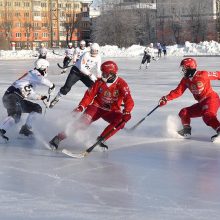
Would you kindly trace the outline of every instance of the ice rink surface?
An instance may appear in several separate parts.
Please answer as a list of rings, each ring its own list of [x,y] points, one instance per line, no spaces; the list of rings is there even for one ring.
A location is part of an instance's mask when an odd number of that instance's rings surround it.
[[[45,144],[58,132],[64,129],[67,124],[72,120],[70,113],[81,99],[86,89],[82,83],[78,82],[66,96],[52,109],[47,109],[45,115],[39,116],[34,124],[35,140],[20,139],[17,134],[26,117],[25,113],[18,125],[7,132],[10,140],[7,144],[0,140],[0,219],[7,220],[116,220],[220,220],[220,143],[211,143],[210,138],[215,132],[204,124],[201,118],[192,120],[192,140],[183,140],[176,136],[175,131],[181,128],[177,117],[180,109],[194,103],[193,97],[188,91],[181,97],[156,110],[134,131],[130,133],[124,130],[120,131],[107,142],[109,146],[108,152],[102,152],[97,148],[87,157],[83,159],[73,159],[59,153],[53,152],[45,148]],[[128,82],[135,102],[132,118],[126,125],[127,129],[135,124],[156,106],[160,97],[166,94],[177,86],[181,78],[178,67],[182,57],[172,57],[162,58],[156,62],[152,62],[148,70],[138,70],[142,57],[136,58],[110,58],[119,64],[119,75]],[[60,144],[60,148],[65,147],[75,152],[79,152],[86,149],[94,143],[97,137],[107,124],[101,120],[91,125],[86,131],[76,132],[73,128],[70,132],[70,137]],[[4,61],[0,60],[0,96],[2,96],[9,85],[26,71],[33,67],[33,60]],[[57,60],[51,58],[48,78],[56,84],[56,93],[64,82],[68,75],[61,75],[56,63],[62,63],[62,59]],[[220,70],[219,58],[201,57],[197,59],[199,68],[212,71]],[[6,115],[6,111],[0,102],[0,119],[3,120]],[[216,80],[213,84],[214,89],[220,94],[220,82]],[[41,87],[38,91],[46,95],[48,89]],[[43,104],[39,102],[42,106],[44,112]]]

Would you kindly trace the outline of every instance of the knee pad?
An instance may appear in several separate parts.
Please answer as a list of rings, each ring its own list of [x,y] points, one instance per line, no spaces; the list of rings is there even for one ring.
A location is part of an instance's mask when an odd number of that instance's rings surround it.
[[[187,112],[186,108],[185,108],[181,109],[181,111],[179,112],[179,116],[181,119],[187,116],[188,112]]]
[[[65,87],[61,87],[60,92],[62,95],[66,95],[70,90],[70,88],[66,86]]]

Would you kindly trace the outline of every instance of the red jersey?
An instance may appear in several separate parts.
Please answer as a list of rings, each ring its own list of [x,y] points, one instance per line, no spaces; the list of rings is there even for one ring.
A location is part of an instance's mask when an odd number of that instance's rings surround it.
[[[120,108],[123,101],[124,105],[124,110],[127,112],[131,112],[134,106],[134,102],[131,96],[129,88],[127,84],[122,78],[118,77],[110,86],[104,82],[100,79],[99,79],[94,83],[92,87],[87,90],[84,96],[79,105],[81,105],[85,108],[91,103],[96,106],[103,109],[110,111],[120,111]]]
[[[200,71],[196,71],[196,72],[192,78],[182,78],[182,79],[176,89],[172,90],[166,97],[168,101],[173,99],[177,98],[182,95],[187,88],[190,90],[194,97],[198,102],[202,101],[211,95],[215,94],[216,95],[218,96],[219,95],[215,92],[213,90],[211,86],[210,80],[220,80],[220,71],[214,72]]]

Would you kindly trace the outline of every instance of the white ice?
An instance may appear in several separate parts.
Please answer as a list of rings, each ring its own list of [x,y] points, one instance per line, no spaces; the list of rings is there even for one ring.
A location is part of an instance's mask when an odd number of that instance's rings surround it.
[[[66,96],[52,109],[46,110],[46,114],[39,117],[33,127],[37,137],[35,141],[18,138],[18,132],[26,117],[25,113],[20,123],[6,133],[11,140],[6,144],[1,140],[0,150],[0,220],[49,220],[125,220],[218,220],[220,216],[220,143],[211,143],[210,138],[215,132],[204,124],[201,118],[192,120],[192,139],[184,140],[176,136],[175,130],[181,128],[177,112],[183,107],[195,103],[191,94],[187,92],[181,97],[156,110],[150,115],[131,133],[124,130],[120,131],[107,142],[109,146],[108,152],[101,152],[96,149],[83,159],[73,159],[46,149],[44,144],[48,142],[57,132],[62,131],[71,119],[70,113],[81,99],[86,89],[82,83],[78,82]],[[126,79],[131,89],[135,104],[131,120],[125,125],[128,129],[149,113],[158,103],[159,98],[176,87],[180,79],[179,64],[182,57],[170,57],[162,58],[156,62],[152,62],[148,70],[138,70],[141,60],[141,56],[133,58],[110,58],[118,63],[120,76]],[[80,152],[92,145],[97,137],[107,124],[103,120],[93,123],[86,131],[75,133],[74,128],[70,133],[70,137],[61,143],[61,147],[65,147],[75,152]],[[4,92],[9,85],[26,71],[33,67],[33,58],[32,60],[0,61],[0,94],[1,98]],[[61,63],[63,58],[57,59],[49,59],[51,64],[48,78],[56,84],[57,92],[64,82],[68,75],[61,75],[56,63]],[[219,58],[209,57],[197,57],[199,69],[214,70],[219,70]],[[7,113],[1,102],[0,107],[0,120],[4,119]],[[219,81],[215,81],[212,86],[219,93]],[[46,95],[47,89],[42,87],[41,91]],[[42,106],[44,113],[44,105],[40,102]]]

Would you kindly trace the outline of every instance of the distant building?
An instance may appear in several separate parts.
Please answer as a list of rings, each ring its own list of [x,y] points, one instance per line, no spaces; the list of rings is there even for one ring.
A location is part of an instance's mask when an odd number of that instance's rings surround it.
[[[212,40],[219,41],[220,31],[219,18],[220,0],[197,0],[199,1],[191,0],[186,0],[182,1],[178,0],[157,0],[157,35],[158,41],[162,42],[173,43],[184,43],[185,41],[196,42],[207,40],[207,41]]]
[[[89,8],[93,0],[83,0],[79,1],[67,0],[0,0],[0,49],[9,49],[13,41],[15,44],[16,48],[31,48],[38,47],[43,42],[47,47],[54,46],[52,47],[66,46],[67,37],[77,45],[77,44],[81,39],[88,40],[90,39],[90,25]]]

